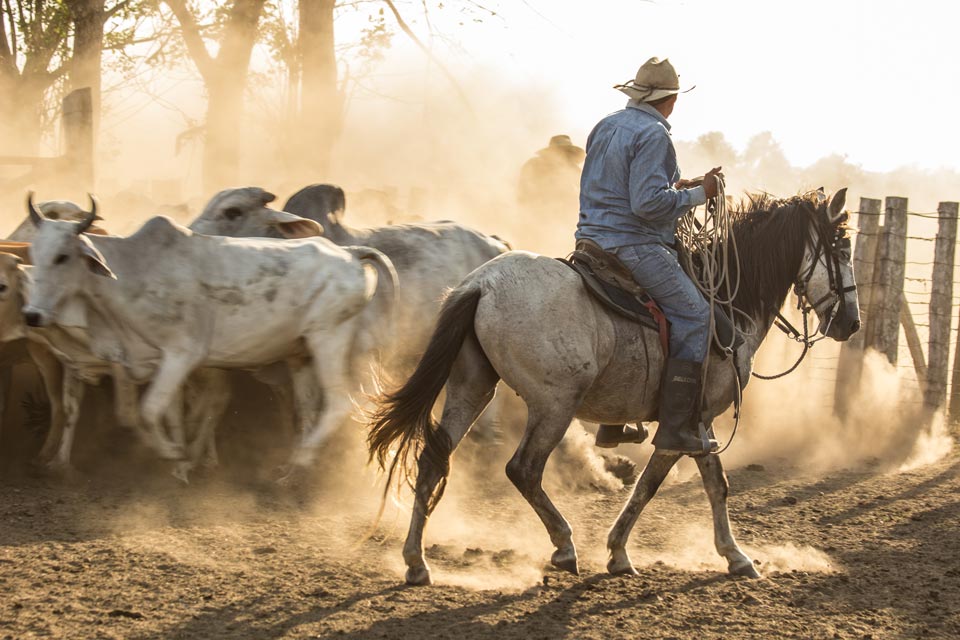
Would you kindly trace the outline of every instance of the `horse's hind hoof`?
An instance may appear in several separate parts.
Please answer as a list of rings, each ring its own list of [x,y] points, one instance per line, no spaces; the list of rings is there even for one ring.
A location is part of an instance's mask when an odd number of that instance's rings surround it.
[[[632,563],[624,550],[619,551],[612,551],[611,556],[607,564],[607,570],[611,575],[630,576],[640,575],[633,566]]]
[[[555,567],[561,570],[566,571],[574,575],[579,576],[578,560],[575,551],[571,552],[558,550],[554,552],[551,558],[551,564]]]
[[[762,577],[752,561],[745,562],[735,565],[730,565],[727,572],[732,576],[746,577],[752,579],[758,579]]]
[[[431,585],[432,581],[429,569],[424,565],[419,565],[421,566],[409,567],[406,572],[405,579],[406,584],[410,586],[424,586]]]

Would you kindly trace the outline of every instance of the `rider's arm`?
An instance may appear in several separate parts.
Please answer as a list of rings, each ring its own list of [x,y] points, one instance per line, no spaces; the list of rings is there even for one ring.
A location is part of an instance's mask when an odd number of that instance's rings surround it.
[[[666,129],[656,129],[648,135],[644,135],[638,142],[635,155],[630,165],[630,199],[631,209],[635,215],[654,220],[672,221],[686,213],[692,207],[704,204],[707,200],[702,186],[679,190],[673,187],[674,175],[677,166],[674,148]]]

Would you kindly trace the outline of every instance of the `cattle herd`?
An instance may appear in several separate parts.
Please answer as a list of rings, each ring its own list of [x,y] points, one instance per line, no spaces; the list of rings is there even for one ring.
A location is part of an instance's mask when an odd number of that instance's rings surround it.
[[[509,250],[504,242],[452,222],[400,225],[358,230],[344,225],[344,191],[332,185],[310,185],[291,197],[281,211],[268,206],[276,196],[254,186],[220,191],[187,228],[159,215],[128,237],[111,236],[92,196],[89,211],[67,201],[27,202],[28,216],[0,248],[0,341],[7,350],[22,344],[40,373],[51,408],[51,426],[38,458],[50,469],[68,469],[85,386],[109,375],[113,382],[116,421],[135,430],[158,457],[176,462],[174,473],[184,481],[200,460],[215,458],[215,431],[230,401],[231,385],[225,369],[246,370],[271,386],[301,433],[290,455],[289,470],[303,470],[311,464],[319,447],[349,418],[357,392],[381,372],[399,378],[415,365],[429,337],[444,294],[475,268]]]

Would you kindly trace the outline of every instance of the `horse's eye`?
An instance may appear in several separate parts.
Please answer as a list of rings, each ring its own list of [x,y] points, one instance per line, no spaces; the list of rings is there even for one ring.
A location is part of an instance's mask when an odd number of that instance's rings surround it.
[[[63,264],[69,260],[69,255],[65,254],[58,254],[54,260],[54,265],[59,265]]]
[[[236,207],[229,207],[223,211],[223,215],[229,220],[235,220],[243,214],[242,210]]]
[[[4,284],[0,283],[0,293],[2,293],[6,291],[8,287],[6,284]]]

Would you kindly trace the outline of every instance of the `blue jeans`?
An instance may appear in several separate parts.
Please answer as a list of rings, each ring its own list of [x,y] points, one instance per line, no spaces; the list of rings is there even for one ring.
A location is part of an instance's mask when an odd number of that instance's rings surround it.
[[[703,363],[709,347],[709,304],[680,266],[676,252],[664,245],[651,243],[616,248],[611,250],[632,273],[636,282],[643,287],[658,304],[671,324],[669,345],[670,357]]]

